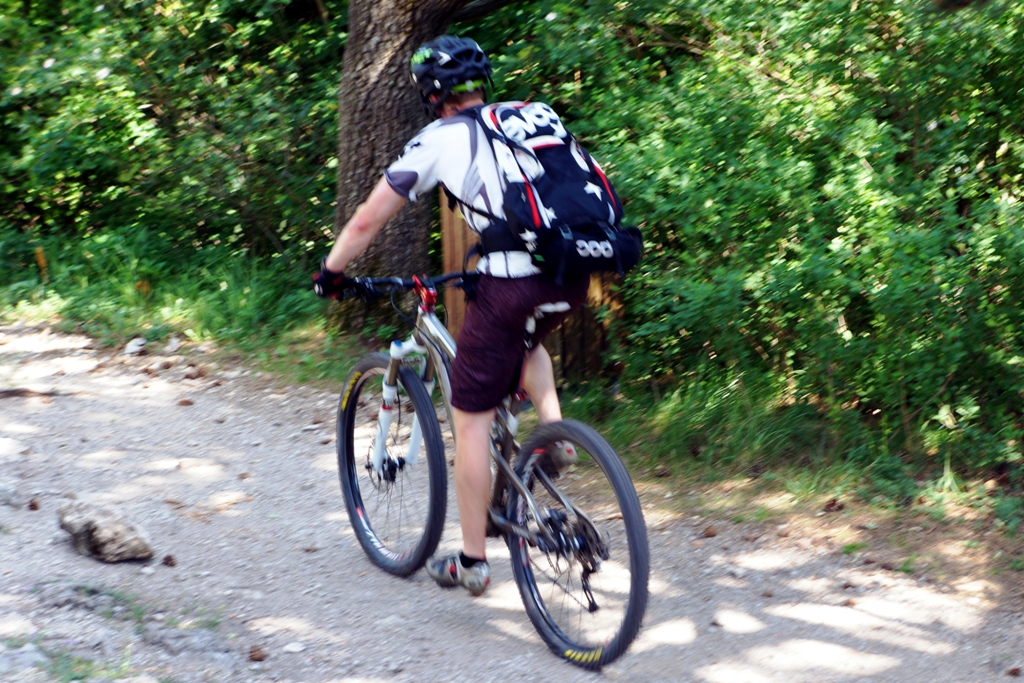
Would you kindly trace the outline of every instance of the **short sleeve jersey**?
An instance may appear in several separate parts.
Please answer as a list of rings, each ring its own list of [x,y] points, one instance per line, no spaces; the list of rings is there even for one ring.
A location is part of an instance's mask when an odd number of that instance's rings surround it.
[[[503,220],[502,185],[495,159],[486,135],[472,115],[458,114],[453,116],[435,121],[423,128],[406,146],[401,157],[386,170],[385,177],[390,186],[399,194],[411,201],[441,185],[459,200]],[[515,253],[512,260],[506,255],[499,264],[497,255],[491,254],[478,264],[479,271],[502,277],[521,277],[540,273],[525,253]],[[478,234],[489,226],[491,221],[484,215],[469,210],[463,212],[467,225]]]
[[[435,121],[424,128],[407,144],[401,157],[386,170],[385,176],[392,189],[413,202],[421,195],[432,190],[439,184],[443,186],[458,198],[499,218],[503,218],[501,181],[485,134],[471,115],[460,114]],[[479,233],[490,224],[487,218],[470,211],[466,217],[470,228]]]

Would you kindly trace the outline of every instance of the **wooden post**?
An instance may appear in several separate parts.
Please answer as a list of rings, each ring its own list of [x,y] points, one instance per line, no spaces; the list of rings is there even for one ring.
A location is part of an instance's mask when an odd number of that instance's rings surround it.
[[[612,293],[610,285],[619,279],[614,274],[592,275],[586,307],[571,316],[545,340],[545,346],[552,357],[556,376],[562,384],[566,380],[580,381],[586,377],[597,378],[603,371],[604,354],[608,346],[608,323],[597,320],[596,311],[607,305],[616,317],[622,314],[621,296]],[[445,273],[462,269],[466,252],[479,241],[477,236],[468,228],[460,212],[449,210],[446,196],[442,188],[440,195],[441,207],[442,248],[443,269]],[[461,290],[447,288],[444,292],[444,303],[448,316],[448,330],[456,338],[464,320],[466,307],[464,296]],[[467,267],[470,271],[475,267],[476,259],[474,255]]]
[[[447,273],[462,269],[466,253],[479,239],[467,226],[460,211],[449,209],[446,195],[443,188],[440,193],[441,207],[442,251],[443,271]],[[444,303],[448,316],[448,331],[456,338],[464,320],[466,307],[464,295],[460,289],[444,289]],[[467,270],[473,270],[477,259],[474,255],[467,266]]]

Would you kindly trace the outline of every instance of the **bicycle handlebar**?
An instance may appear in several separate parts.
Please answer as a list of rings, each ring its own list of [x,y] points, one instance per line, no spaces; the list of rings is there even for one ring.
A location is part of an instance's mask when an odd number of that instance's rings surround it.
[[[379,296],[393,289],[412,289],[418,286],[425,286],[431,288],[435,288],[439,285],[461,278],[468,273],[460,271],[443,274],[435,277],[421,276],[416,278],[404,279],[397,277],[382,277],[378,278],[358,277],[351,279],[357,285],[346,292],[344,298],[355,296],[362,296],[366,297]],[[460,282],[452,285],[458,287],[464,284]]]

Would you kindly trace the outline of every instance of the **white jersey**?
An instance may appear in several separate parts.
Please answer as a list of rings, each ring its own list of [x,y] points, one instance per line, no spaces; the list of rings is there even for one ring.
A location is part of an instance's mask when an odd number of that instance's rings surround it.
[[[399,194],[411,201],[441,185],[452,195],[467,204],[500,219],[504,219],[502,181],[487,136],[472,115],[459,114],[432,122],[421,130],[406,146],[401,157],[386,170],[385,177],[390,186]],[[523,277],[541,273],[526,251],[492,253],[480,259],[477,271],[499,277]],[[479,234],[491,225],[490,218],[467,209],[463,214],[469,227]]]

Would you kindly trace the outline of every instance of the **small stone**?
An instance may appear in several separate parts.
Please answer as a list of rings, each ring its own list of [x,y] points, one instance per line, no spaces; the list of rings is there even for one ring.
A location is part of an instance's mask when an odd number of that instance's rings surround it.
[[[184,378],[187,379],[197,379],[206,375],[206,371],[204,368],[197,366],[190,366],[185,369]]]
[[[190,406],[195,404],[192,400],[185,398],[178,400],[178,405],[183,406]]]
[[[851,607],[856,605],[857,604],[855,600],[853,599],[846,599],[841,605]]]
[[[302,652],[307,648],[304,644],[300,642],[293,642],[288,644],[283,647],[283,651],[287,653],[297,653]]]
[[[249,652],[249,661],[264,661],[267,657],[267,655],[263,648],[258,645],[251,645]]]
[[[0,505],[6,505],[17,508],[21,506],[21,497],[19,496],[18,487],[13,481],[4,480],[0,482]]]
[[[18,671],[47,664],[50,660],[40,651],[36,645],[29,643],[17,649],[5,651],[0,656],[0,673],[14,671]]]
[[[704,530],[703,534],[705,538],[709,538],[717,536],[719,532],[717,528],[713,525],[708,525]]]
[[[143,531],[114,510],[101,505],[81,501],[63,503],[58,510],[59,525],[71,535],[76,549],[79,553],[107,562],[115,562],[137,559],[150,559],[153,555],[153,551]]]
[[[154,574],[156,570],[152,567],[143,567],[140,571],[142,574],[147,575],[152,575]]]
[[[146,339],[143,337],[136,337],[129,342],[123,350],[123,354],[128,355],[140,355],[145,353],[145,349]]]
[[[169,355],[176,353],[179,349],[181,345],[180,340],[176,335],[172,335],[169,339],[164,349],[164,353]]]

